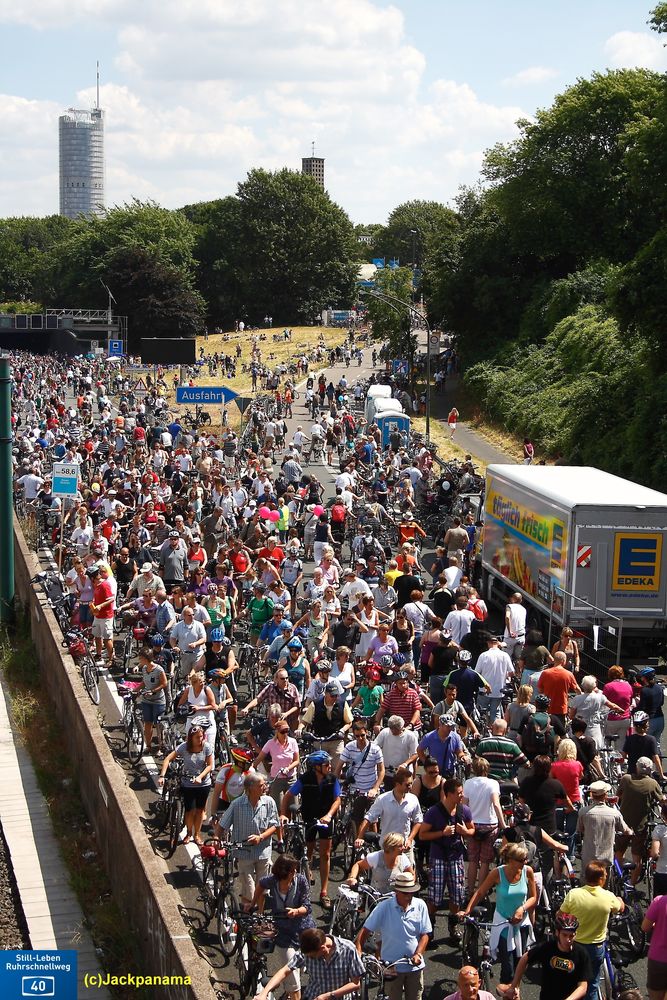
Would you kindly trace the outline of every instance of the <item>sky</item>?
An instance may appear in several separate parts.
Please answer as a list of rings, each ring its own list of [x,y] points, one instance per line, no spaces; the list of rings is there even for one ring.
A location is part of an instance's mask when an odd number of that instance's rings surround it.
[[[95,60],[101,63],[100,102],[106,113],[106,205],[151,199],[169,208],[233,194],[250,169],[299,169],[314,140],[316,155],[325,157],[325,180],[328,193],[357,223],[384,222],[394,206],[417,197],[451,204],[460,186],[477,182],[485,149],[517,136],[516,120],[530,117],[579,78],[607,69],[640,66],[667,71],[665,40],[646,26],[653,0],[560,0],[557,4],[529,0],[187,0],[0,0],[0,217],[58,212],[58,115],[68,107],[89,108],[95,104]]]

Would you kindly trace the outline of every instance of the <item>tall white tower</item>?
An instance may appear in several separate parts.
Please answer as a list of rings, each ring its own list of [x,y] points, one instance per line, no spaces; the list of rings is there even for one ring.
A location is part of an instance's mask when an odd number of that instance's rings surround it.
[[[97,106],[90,111],[70,109],[59,117],[60,204],[60,214],[69,218],[103,214],[105,207],[104,113],[99,106],[99,65],[97,79]]]

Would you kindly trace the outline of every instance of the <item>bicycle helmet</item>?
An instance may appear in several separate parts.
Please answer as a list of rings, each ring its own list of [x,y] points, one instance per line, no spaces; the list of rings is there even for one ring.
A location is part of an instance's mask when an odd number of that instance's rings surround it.
[[[225,677],[225,671],[220,668],[213,668],[207,672],[207,676],[210,680],[219,678],[221,679]]]
[[[251,751],[240,747],[236,747],[232,746],[230,751],[232,760],[233,763],[243,767],[248,767],[253,764],[254,757]]]
[[[396,652],[398,653],[393,654],[392,659],[393,664],[400,667],[404,665],[407,661],[405,654],[401,652]]]
[[[472,654],[469,650],[465,649],[461,649],[458,653],[459,662],[464,663],[469,663],[472,659]]]
[[[212,628],[211,632],[209,637],[211,642],[222,642],[224,638],[224,632],[219,628]]]
[[[308,755],[306,762],[309,767],[313,767],[325,764],[330,763],[332,759],[330,754],[323,750],[318,750]]]
[[[366,671],[366,676],[369,681],[376,684],[380,682],[382,678],[382,672],[375,667],[371,667]]]
[[[543,711],[547,710],[550,704],[550,699],[547,695],[543,694],[538,694],[535,698],[535,705],[537,709]]]
[[[649,717],[647,713],[643,711],[637,711],[632,715],[633,726],[642,726],[648,723]]]
[[[637,677],[639,678],[648,677],[654,677],[656,672],[654,668],[650,667],[644,667],[637,672]]]
[[[556,916],[555,921],[556,930],[563,930],[572,932],[576,932],[579,926],[579,921],[575,915],[566,913],[559,912]]]
[[[157,647],[161,647],[165,645],[165,639],[163,635],[159,632],[154,634],[150,637],[150,641],[151,645]]]
[[[303,644],[301,640],[297,637],[293,637],[287,644],[287,649],[295,649],[299,650],[303,649]]]

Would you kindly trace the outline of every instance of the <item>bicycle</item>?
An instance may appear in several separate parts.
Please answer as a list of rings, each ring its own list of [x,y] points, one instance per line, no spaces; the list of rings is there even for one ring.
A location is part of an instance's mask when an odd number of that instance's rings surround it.
[[[411,956],[406,956],[391,963],[385,962],[371,954],[362,954],[362,960],[364,967],[364,972],[361,977],[360,1000],[369,1000],[369,981],[373,980],[379,984],[375,1000],[388,1000],[388,995],[385,984],[389,971],[400,962],[411,961]]]
[[[470,965],[478,969],[482,988],[491,992],[491,981],[493,977],[493,962],[490,947],[490,939],[493,922],[487,919],[487,909],[482,906],[473,907],[472,914],[465,917],[462,937],[461,941],[463,965]],[[502,922],[509,924],[509,920]]]
[[[305,877],[310,885],[311,877],[311,868],[306,849],[305,830],[305,823],[297,818],[298,806],[294,805],[289,807],[294,819],[282,825],[284,850],[299,860],[299,870]]]
[[[275,950],[276,926],[272,919],[261,914],[251,913],[239,913],[237,917],[238,929],[238,942],[236,961],[239,977],[240,993],[242,997],[254,997],[265,986],[269,979],[267,956]]]
[[[123,701],[122,723],[124,734],[124,746],[127,757],[132,765],[136,766],[143,755],[145,746],[144,739],[143,718],[140,714],[137,702],[142,686],[141,682],[125,681],[118,684],[118,691]]]
[[[240,843],[227,842],[223,844],[225,853],[220,857],[222,872],[218,871],[219,885],[215,908],[216,928],[217,936],[223,956],[231,959],[238,947],[238,919],[241,915],[238,900],[233,888],[234,881],[238,873],[236,861],[236,852],[242,849],[247,850],[247,846]]]
[[[91,652],[86,638],[81,630],[70,628],[65,634],[62,646],[66,648],[79,668],[85,688],[93,704],[98,705],[100,701],[99,680],[99,670],[94,657]]]
[[[600,980],[598,987],[598,995],[601,1000],[618,1000],[624,991],[639,988],[633,975],[626,968],[630,960],[612,956],[608,938],[604,945],[604,952]]]
[[[609,882],[609,890],[624,900],[625,908],[623,912],[611,915],[610,919],[615,925],[624,924],[629,948],[635,958],[639,958],[643,955],[646,944],[646,935],[641,927],[643,920],[643,913],[636,886],[631,881],[631,873],[634,869],[635,865],[631,862],[621,865],[616,857],[610,869]]]
[[[355,888],[342,883],[338,889],[338,894],[334,902],[330,924],[330,933],[349,940],[354,940],[362,926],[368,914],[383,899],[390,898],[392,893],[382,894],[370,884],[359,882]]]

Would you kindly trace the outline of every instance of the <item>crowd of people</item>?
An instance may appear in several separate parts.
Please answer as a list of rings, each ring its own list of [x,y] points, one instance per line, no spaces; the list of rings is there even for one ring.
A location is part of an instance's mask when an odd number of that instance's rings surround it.
[[[243,440],[231,427],[196,430],[167,412],[167,375],[161,371],[145,396],[134,397],[122,373],[98,362],[17,355],[12,359],[15,486],[29,520],[59,515],[51,531],[78,627],[90,630],[99,664],[118,673],[117,630],[136,629],[147,755],[159,756],[154,725],[171,704],[188,709],[184,742],[161,759],[161,781],[176,757],[183,762],[186,841],[204,847],[204,828],[245,846],[237,857],[241,904],[273,912],[282,967],[260,994],[262,1000],[281,982],[291,1000],[299,998],[301,972],[307,971],[306,999],[344,996],[358,989],[368,940],[394,971],[385,983],[391,1000],[421,998],[428,949],[446,937],[458,948],[465,923],[488,896],[494,895],[490,948],[500,962],[500,994],[514,1000],[528,965],[540,967],[550,1000],[596,997],[610,917],[623,910],[625,900],[605,888],[611,867],[631,853],[634,883],[645,877],[648,856],[655,858],[654,895],[644,920],[651,933],[647,983],[650,1000],[662,1000],[667,988],[667,863],[667,816],[662,791],[663,687],[647,668],[631,683],[617,664],[600,690],[596,677],[582,674],[577,639],[567,627],[550,650],[530,624],[520,593],[509,596],[497,633],[473,582],[473,547],[479,528],[472,517],[454,518],[438,551],[426,559],[417,502],[434,464],[430,448],[395,437],[384,447],[375,427],[366,425],[354,405],[361,397],[343,374],[333,389],[314,376],[304,403],[316,414],[308,431],[289,428],[296,388],[288,381],[272,397],[282,410],[254,408]],[[347,804],[356,856],[344,879],[350,888],[367,879],[382,895],[353,942],[317,926],[311,885],[301,872],[301,859],[284,852],[285,830],[298,806],[309,861],[318,860],[321,916],[327,920],[335,903],[329,890],[336,825]],[[542,888],[559,867],[562,855],[580,870],[580,883],[565,896],[548,940],[534,942]],[[55,498],[50,473],[54,461],[77,463],[80,476],[77,497]],[[457,998],[486,1000],[476,968],[461,968]],[[225,728],[230,759],[215,759],[215,727]],[[609,764],[614,748],[622,775],[612,788]],[[448,933],[438,932],[437,919],[446,902]],[[322,466],[307,466],[320,439]],[[378,849],[369,850],[366,833],[379,832]],[[261,681],[256,695],[248,690],[252,670]],[[58,549],[60,515],[64,522],[64,545]]]

